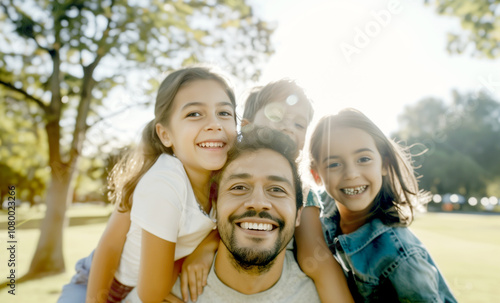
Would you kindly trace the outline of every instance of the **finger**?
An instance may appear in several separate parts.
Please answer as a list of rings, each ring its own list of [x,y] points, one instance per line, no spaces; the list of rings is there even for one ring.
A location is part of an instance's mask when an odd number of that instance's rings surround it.
[[[193,270],[189,272],[189,291],[191,298],[191,299],[194,303],[197,299],[197,293],[198,295],[197,286],[197,270]]]
[[[203,268],[203,287],[207,285],[207,280],[209,272],[210,271],[206,268]]]
[[[187,302],[189,298],[188,295],[188,274],[187,274],[183,272],[181,274],[181,292],[184,302]]]
[[[204,272],[203,268],[201,268],[197,275],[197,295],[200,295],[202,293],[203,289]]]

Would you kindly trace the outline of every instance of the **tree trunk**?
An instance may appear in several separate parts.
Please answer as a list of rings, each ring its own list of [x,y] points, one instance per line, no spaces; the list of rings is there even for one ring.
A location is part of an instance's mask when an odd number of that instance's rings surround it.
[[[27,276],[32,277],[42,276],[59,273],[65,271],[65,266],[63,254],[63,227],[66,222],[65,212],[66,212],[68,199],[72,196],[72,191],[70,187],[72,176],[74,172],[74,166],[67,166],[60,163],[55,163],[52,165],[51,182],[48,190],[46,203],[47,207],[45,216],[40,227],[40,237]]]
[[[37,247],[32,260],[26,279],[29,279],[63,272],[65,268],[63,253],[63,228],[66,222],[65,214],[70,197],[72,196],[71,181],[75,171],[77,157],[74,158],[72,162],[66,163],[63,162],[60,155],[60,128],[58,115],[55,115],[52,120],[47,123],[46,127],[49,150],[49,161],[51,169],[51,181],[47,193],[46,204],[47,208],[40,227],[40,235]]]

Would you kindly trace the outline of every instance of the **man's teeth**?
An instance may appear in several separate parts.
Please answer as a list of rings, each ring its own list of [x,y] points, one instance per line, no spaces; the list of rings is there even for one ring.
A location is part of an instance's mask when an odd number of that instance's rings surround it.
[[[207,148],[216,147],[223,147],[224,143],[222,142],[203,142],[198,144],[200,145],[198,146],[203,147],[209,147]]]
[[[362,186],[361,186],[353,188],[343,188],[342,190],[345,194],[350,195],[355,195],[363,192],[367,187],[366,185]]]
[[[249,230],[259,230],[268,231],[272,230],[273,226],[271,224],[263,223],[256,223],[244,222],[240,224],[241,228]]]

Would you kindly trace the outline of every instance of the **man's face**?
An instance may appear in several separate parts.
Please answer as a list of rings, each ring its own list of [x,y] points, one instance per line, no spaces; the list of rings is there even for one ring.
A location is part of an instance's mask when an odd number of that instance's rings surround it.
[[[292,169],[285,157],[274,151],[267,149],[262,149],[244,153],[226,167],[219,183],[219,190],[217,204],[217,221],[220,236],[222,241],[239,265],[243,268],[252,268],[257,267],[264,271],[285,247],[293,236],[295,227],[299,224],[296,207],[296,199]]]

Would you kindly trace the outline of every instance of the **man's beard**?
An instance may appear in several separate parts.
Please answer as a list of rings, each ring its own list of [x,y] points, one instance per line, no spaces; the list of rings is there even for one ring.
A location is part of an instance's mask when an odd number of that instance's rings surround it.
[[[244,271],[259,274],[268,271],[272,266],[276,258],[287,245],[293,235],[293,226],[290,231],[284,230],[285,226],[284,221],[273,217],[268,213],[264,211],[258,213],[254,210],[250,210],[239,216],[230,216],[227,222],[230,226],[234,220],[252,217],[267,218],[275,221],[278,225],[278,238],[275,243],[274,246],[269,249],[260,249],[256,248],[259,244],[259,239],[256,239],[255,247],[239,247],[235,235],[235,228],[230,231],[225,228],[219,228],[220,238],[232,256],[232,260],[236,266],[235,267]]]

